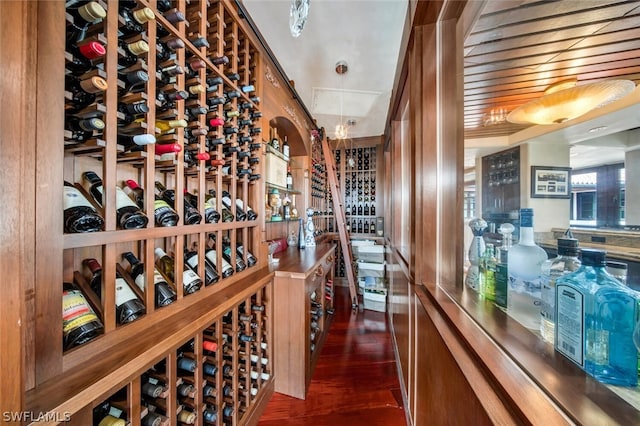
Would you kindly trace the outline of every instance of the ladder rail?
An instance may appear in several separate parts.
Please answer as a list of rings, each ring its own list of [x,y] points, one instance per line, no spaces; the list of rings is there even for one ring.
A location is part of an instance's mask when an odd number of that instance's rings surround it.
[[[358,302],[353,269],[351,248],[348,237],[346,227],[346,220],[337,178],[334,158],[325,135],[321,141],[324,159],[327,166],[327,172],[329,184],[331,191],[334,214],[336,218],[336,223],[340,239],[342,256],[343,256],[352,305],[352,308],[358,308]]]

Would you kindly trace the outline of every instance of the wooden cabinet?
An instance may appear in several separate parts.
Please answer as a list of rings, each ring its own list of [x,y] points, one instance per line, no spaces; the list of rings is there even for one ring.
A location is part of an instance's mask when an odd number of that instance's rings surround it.
[[[513,236],[517,238],[519,234],[520,184],[520,146],[494,154],[482,157],[482,216],[486,221],[495,225],[496,233],[501,223],[512,223],[516,228]]]
[[[293,247],[275,256],[281,260],[275,267],[274,290],[274,326],[275,391],[298,398],[304,399],[329,325],[330,315],[333,311],[333,290],[332,286],[335,257],[335,244],[321,243],[315,247],[302,250]]]

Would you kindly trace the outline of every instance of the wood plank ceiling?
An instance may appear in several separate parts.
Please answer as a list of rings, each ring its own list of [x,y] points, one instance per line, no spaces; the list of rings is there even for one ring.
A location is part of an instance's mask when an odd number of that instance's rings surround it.
[[[484,125],[491,111],[502,108],[509,112],[522,104],[539,97],[550,84],[573,77],[581,84],[617,78],[633,80],[637,84],[640,79],[640,1],[608,1],[588,0],[566,1],[488,1],[479,19],[465,42],[464,103],[465,138],[483,138],[509,135],[527,127],[508,123]]]

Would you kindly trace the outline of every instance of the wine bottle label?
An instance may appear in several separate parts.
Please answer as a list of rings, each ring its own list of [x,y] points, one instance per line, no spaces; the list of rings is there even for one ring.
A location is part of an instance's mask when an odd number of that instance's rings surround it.
[[[145,278],[144,274],[141,274],[137,276],[134,281],[137,286],[143,291],[144,291],[145,287]]]
[[[184,287],[190,287],[192,284],[201,280],[197,273],[192,270],[186,267],[183,271],[183,283]]]
[[[132,206],[136,208],[140,208],[138,206],[120,187],[116,186],[116,208],[118,209],[129,206]],[[102,192],[102,187],[100,187],[100,192]]]
[[[109,415],[118,418],[122,415],[123,411],[120,409],[114,406],[110,406],[109,413]]]
[[[155,215],[161,215],[165,213],[166,211],[173,210],[166,201],[162,200],[155,200],[154,203],[154,209]]]
[[[89,207],[94,210],[96,209],[93,206],[80,191],[76,188],[72,186],[68,186],[64,185],[64,200],[63,198],[64,211],[70,208],[81,207]]]
[[[129,301],[138,299],[136,295],[125,280],[119,277],[115,281],[115,290],[116,288],[115,297],[115,302],[118,307]]]
[[[99,320],[97,316],[88,303],[81,291],[77,290],[63,291],[62,316],[63,314],[63,334],[66,335],[71,331],[86,324]]]
[[[188,262],[189,266],[195,270],[197,270],[198,264],[198,256],[196,255],[194,255],[187,259],[187,264]]]

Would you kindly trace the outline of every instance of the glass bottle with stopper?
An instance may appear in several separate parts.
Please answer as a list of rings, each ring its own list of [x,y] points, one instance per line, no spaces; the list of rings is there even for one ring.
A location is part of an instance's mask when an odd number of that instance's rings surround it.
[[[476,292],[479,290],[479,280],[480,282],[479,269],[480,260],[485,250],[485,245],[483,237],[484,232],[487,227],[487,222],[481,218],[475,218],[470,221],[468,225],[471,229],[473,236],[468,252],[468,256],[470,264],[465,279],[465,285]]]

